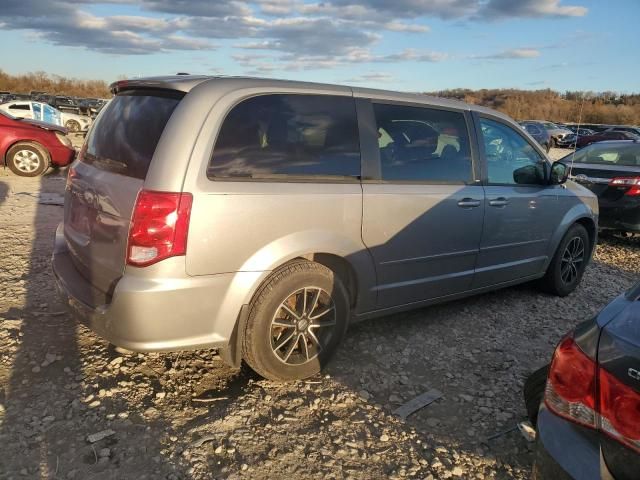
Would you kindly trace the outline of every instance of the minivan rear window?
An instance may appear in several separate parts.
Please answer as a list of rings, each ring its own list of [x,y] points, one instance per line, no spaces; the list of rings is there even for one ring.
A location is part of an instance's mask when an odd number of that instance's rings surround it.
[[[360,176],[360,148],[355,103],[352,97],[292,94],[269,94],[250,98],[236,105],[226,117],[221,128],[207,173],[209,178],[256,179],[290,179],[298,177],[306,177],[344,180]]]
[[[81,160],[102,170],[140,179],[145,178],[159,140],[168,121],[184,94],[180,92],[166,91],[151,92],[147,91],[133,91],[122,93],[113,98],[97,118],[86,141],[86,150]]]

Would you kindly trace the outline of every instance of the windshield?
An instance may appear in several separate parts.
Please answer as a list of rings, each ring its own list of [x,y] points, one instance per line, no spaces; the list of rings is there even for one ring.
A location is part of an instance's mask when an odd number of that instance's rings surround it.
[[[571,162],[588,164],[609,165],[634,166],[640,167],[640,144],[632,143],[620,145],[594,144],[566,156],[562,159]]]

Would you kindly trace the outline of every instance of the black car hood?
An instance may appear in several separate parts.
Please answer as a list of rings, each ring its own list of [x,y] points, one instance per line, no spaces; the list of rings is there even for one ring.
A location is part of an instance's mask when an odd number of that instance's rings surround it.
[[[36,120],[28,119],[23,119],[19,122],[32,125],[47,130],[56,131],[64,134],[68,134],[68,130],[64,127],[49,123]]]

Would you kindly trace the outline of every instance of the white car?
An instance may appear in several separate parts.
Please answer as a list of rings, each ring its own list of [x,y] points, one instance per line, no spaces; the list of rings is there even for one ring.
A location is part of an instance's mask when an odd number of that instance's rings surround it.
[[[93,120],[88,116],[65,112],[60,111],[45,103],[25,100],[27,101],[11,101],[0,105],[0,109],[5,111],[16,117],[32,119],[63,126],[71,132],[84,132],[88,130]]]

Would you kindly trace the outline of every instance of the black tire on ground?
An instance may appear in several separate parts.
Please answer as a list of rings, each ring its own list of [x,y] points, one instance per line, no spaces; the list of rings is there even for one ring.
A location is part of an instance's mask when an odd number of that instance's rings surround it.
[[[550,140],[549,144],[549,148],[555,148],[557,146],[555,138],[552,137]]]
[[[350,310],[349,296],[347,290],[340,279],[333,271],[321,264],[302,259],[289,262],[273,272],[256,293],[251,303],[242,342],[243,360],[257,373],[268,380],[284,381],[307,378],[316,374],[323,368],[332,356],[345,335],[348,325]],[[287,303],[299,317],[295,317],[282,308],[283,303],[294,299],[294,303]],[[319,289],[323,290],[322,296],[326,305],[322,305],[313,296]],[[287,352],[301,363],[295,364],[282,358]],[[296,339],[294,343],[287,343],[285,347],[276,348],[290,336]],[[278,324],[287,323],[286,327],[273,326],[276,316],[284,314],[284,317],[278,317]],[[324,346],[315,357],[314,353],[318,341]],[[300,332],[315,332],[313,336],[300,334]],[[311,319],[322,312],[322,319]],[[304,327],[308,323],[317,327]],[[323,323],[330,326],[318,326]],[[292,348],[294,353],[290,353],[289,348]],[[334,308],[330,309],[331,301]],[[314,310],[316,303],[318,309]]]
[[[68,120],[65,124],[65,128],[66,128],[71,132],[79,132],[81,127],[80,128],[80,124],[77,121],[73,120]]]
[[[544,396],[546,381],[548,375],[549,365],[546,365],[529,375],[525,382],[523,391],[525,404],[529,420],[534,427],[536,425],[539,408]]]
[[[40,144],[33,142],[19,142],[11,147],[6,154],[6,164],[13,173],[19,176],[28,177],[35,177],[43,174],[48,169],[50,162],[48,153]]]
[[[551,148],[551,146],[550,142],[547,142],[545,145],[545,149],[548,154]]]
[[[566,296],[573,292],[579,284],[583,275],[592,248],[588,234],[584,226],[576,223],[570,227],[560,243],[548,267],[546,274],[539,282],[539,287],[544,291],[562,297]],[[575,272],[567,277],[563,275],[563,265],[565,265],[567,256],[572,257],[572,242],[582,242],[583,250],[581,263],[576,265]]]

